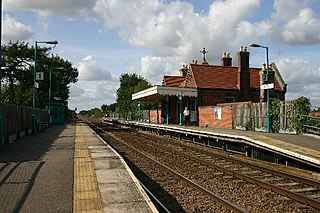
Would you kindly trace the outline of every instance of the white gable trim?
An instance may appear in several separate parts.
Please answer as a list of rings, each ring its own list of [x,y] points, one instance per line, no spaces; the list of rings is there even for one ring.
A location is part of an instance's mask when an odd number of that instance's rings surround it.
[[[191,88],[173,87],[169,87],[157,85],[148,89],[141,91],[132,95],[132,100],[148,99],[148,97],[157,96],[174,96],[181,97],[179,96],[186,97],[197,97],[197,89],[195,88]]]

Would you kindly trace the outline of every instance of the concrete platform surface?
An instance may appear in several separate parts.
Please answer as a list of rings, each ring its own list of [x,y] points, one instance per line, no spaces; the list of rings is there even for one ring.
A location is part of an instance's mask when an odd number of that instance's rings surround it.
[[[73,161],[75,130],[75,125],[58,126],[47,129],[43,132],[28,136],[18,140],[11,144],[6,144],[3,151],[0,154],[0,213],[23,212],[30,212],[34,213],[41,212],[72,212],[73,208]]]
[[[78,212],[94,213],[105,212],[134,212],[132,213],[158,212],[155,208],[124,161],[112,148],[108,146],[83,123],[78,123],[74,122],[61,126],[54,126],[47,129],[34,135],[26,136],[10,144],[6,144],[0,155],[0,213],[23,212],[37,213],[48,212],[61,212],[65,213]]]
[[[151,201],[148,197],[131,171],[121,156],[117,153],[100,138],[87,126],[84,124],[78,123],[91,154],[101,198],[104,208],[104,212],[113,213],[129,213],[127,212],[139,213],[158,212]]]

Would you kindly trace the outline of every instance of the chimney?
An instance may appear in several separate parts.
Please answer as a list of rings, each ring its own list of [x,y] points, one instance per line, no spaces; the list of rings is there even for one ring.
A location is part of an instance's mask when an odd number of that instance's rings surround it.
[[[238,78],[237,82],[238,84],[240,97],[240,101],[250,101],[250,81],[249,62],[249,57],[250,53],[247,51],[247,47],[245,46],[240,46],[240,50],[238,53]]]
[[[228,52],[223,52],[223,57],[221,59],[221,66],[232,66],[232,58],[230,57],[230,53]]]
[[[185,77],[188,71],[188,66],[183,64],[179,71],[180,71],[180,76],[184,76]]]

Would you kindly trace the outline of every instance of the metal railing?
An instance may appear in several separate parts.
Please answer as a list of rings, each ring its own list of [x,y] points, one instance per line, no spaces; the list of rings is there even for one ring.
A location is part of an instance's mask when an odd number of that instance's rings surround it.
[[[15,139],[16,138],[22,137],[22,135],[27,135],[31,133],[32,125],[32,108],[30,107],[13,105],[9,104],[3,104],[4,131],[3,138],[5,142],[11,141],[11,138]],[[45,123],[49,123],[49,117],[48,110],[42,109],[36,109],[36,117],[38,125],[37,124],[38,131],[40,127],[41,129],[41,124]]]
[[[303,126],[305,127],[307,132],[314,134],[320,135],[320,117],[306,115],[302,115],[304,116],[301,116],[304,121],[304,122]]]

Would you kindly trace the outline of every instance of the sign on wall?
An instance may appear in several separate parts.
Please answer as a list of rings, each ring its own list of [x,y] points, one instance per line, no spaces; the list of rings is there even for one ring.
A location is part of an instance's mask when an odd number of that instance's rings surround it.
[[[222,108],[220,107],[215,107],[214,110],[214,119],[221,120],[222,120]]]
[[[36,80],[44,80],[44,72],[36,72]]]

